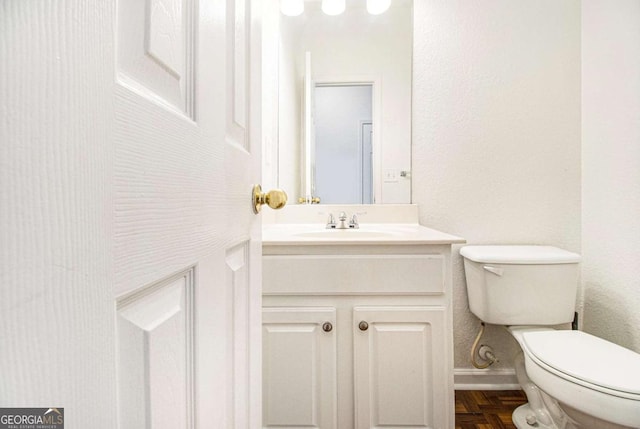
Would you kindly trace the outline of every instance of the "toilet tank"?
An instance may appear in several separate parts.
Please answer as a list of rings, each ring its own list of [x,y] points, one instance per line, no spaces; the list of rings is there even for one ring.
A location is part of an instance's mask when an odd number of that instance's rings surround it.
[[[486,323],[505,325],[553,325],[571,322],[574,316],[578,279],[578,271],[579,255],[552,246],[516,245],[489,245],[485,246],[465,246],[459,252],[463,256],[470,311]]]

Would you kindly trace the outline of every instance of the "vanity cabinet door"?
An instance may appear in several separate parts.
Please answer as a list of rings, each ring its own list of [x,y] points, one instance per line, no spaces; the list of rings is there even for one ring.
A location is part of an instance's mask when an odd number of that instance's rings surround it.
[[[263,428],[275,428],[310,427],[324,429],[333,429],[337,428],[336,353],[336,309],[331,307],[265,307],[263,311]]]
[[[415,307],[355,307],[353,312],[354,336],[354,384],[356,429],[387,427],[446,429],[453,426],[453,422],[448,422],[449,403],[453,403],[452,389],[446,375],[450,370],[447,366],[445,327],[445,308],[437,306]]]

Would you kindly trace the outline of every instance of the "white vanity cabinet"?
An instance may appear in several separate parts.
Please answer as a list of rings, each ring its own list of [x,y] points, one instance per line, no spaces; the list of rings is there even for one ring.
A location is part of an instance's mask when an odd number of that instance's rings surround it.
[[[453,367],[451,297],[451,245],[456,237],[449,242],[441,240],[432,244],[423,242],[365,243],[294,243],[290,245],[263,243],[263,428],[279,428],[363,429],[387,427],[450,429],[454,424]]]

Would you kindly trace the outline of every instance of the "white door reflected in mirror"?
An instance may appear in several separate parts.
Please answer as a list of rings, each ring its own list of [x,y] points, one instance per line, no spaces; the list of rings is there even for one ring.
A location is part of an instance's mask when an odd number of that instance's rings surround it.
[[[321,199],[322,203],[333,204],[373,204],[372,169],[372,84],[346,84],[330,85],[316,84],[314,97],[315,155],[315,195]]]

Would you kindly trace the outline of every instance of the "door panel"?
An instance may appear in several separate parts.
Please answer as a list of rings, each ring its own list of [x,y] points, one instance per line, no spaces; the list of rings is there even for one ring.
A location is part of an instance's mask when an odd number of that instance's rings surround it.
[[[198,26],[195,14],[197,0],[161,0],[135,1],[119,0],[117,6],[118,15],[116,36],[117,40],[117,74],[119,82],[142,95],[174,109],[190,118],[194,118],[194,80],[197,59],[194,50],[194,40]]]
[[[249,44],[251,35],[250,30],[251,23],[250,4],[250,0],[227,0],[227,73],[230,78],[227,87],[227,140],[248,150],[248,134],[247,129],[249,121],[249,85],[250,71],[248,67],[250,63],[250,51]]]
[[[445,344],[444,325],[444,307],[355,307],[354,312],[354,356],[356,428],[363,429],[389,427],[426,428],[445,428],[444,412],[434,406],[438,392],[442,392],[446,389],[444,348]],[[359,329],[359,325],[364,320],[368,325],[366,330]]]
[[[263,371],[264,375],[263,394],[263,428],[274,428],[307,427],[326,429],[336,428],[336,415],[337,396],[336,383],[336,335],[334,330],[325,333],[322,325],[328,322],[334,327],[336,323],[336,313],[334,308],[292,307],[288,308],[263,308]]]
[[[233,370],[230,375],[232,378],[229,382],[232,394],[230,401],[231,420],[229,427],[238,429],[249,428],[250,412],[249,380],[250,376],[249,366],[250,334],[250,290],[249,275],[250,267],[248,242],[244,242],[226,251],[226,285],[231,301],[230,327],[228,341],[231,352],[229,364]]]
[[[118,394],[119,404],[119,427],[132,429],[148,427],[194,428],[194,386],[194,283],[195,277],[193,268],[118,300],[118,377],[120,381]]]

